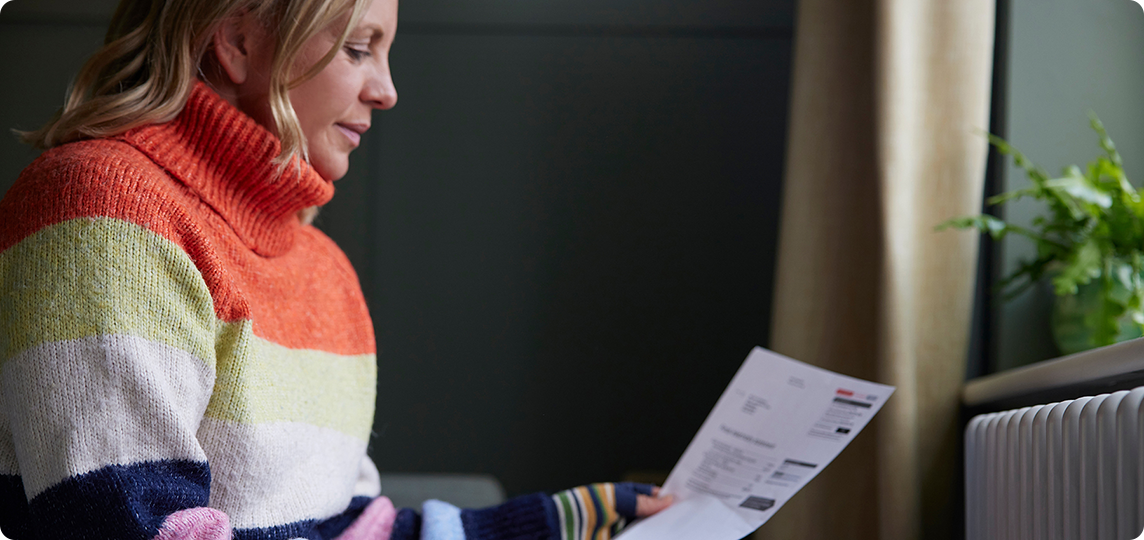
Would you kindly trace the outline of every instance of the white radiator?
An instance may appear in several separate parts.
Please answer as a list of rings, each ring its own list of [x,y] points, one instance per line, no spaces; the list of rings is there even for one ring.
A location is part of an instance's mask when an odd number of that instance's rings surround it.
[[[966,540],[1125,540],[1139,537],[1144,523],[1144,386],[1137,389],[977,416],[968,423],[965,434]]]

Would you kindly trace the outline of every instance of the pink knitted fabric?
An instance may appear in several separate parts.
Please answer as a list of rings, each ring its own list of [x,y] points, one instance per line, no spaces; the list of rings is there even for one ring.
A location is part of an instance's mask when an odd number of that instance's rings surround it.
[[[392,502],[386,497],[382,496],[375,499],[369,504],[355,522],[343,532],[336,540],[389,540],[397,514]]]
[[[167,517],[154,540],[231,540],[231,530],[228,515],[216,509],[199,507],[175,512]]]

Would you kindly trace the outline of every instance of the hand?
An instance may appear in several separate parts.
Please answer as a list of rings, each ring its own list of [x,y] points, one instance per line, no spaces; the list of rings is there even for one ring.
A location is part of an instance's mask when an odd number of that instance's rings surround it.
[[[659,488],[646,484],[625,482],[593,484],[560,492],[553,495],[553,500],[557,508],[559,527],[559,540],[570,540],[588,538],[607,540],[619,533],[630,520],[650,516],[669,506],[673,500],[671,496],[658,498]]]
[[[636,514],[637,519],[650,516],[666,508],[672,504],[674,498],[671,494],[665,497],[659,497],[660,487],[652,487],[650,495],[641,494],[637,495]]]

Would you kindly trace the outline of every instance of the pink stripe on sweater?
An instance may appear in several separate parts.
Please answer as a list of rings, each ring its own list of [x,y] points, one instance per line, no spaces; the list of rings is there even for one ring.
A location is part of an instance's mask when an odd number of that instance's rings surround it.
[[[386,497],[382,496],[375,499],[366,507],[362,513],[336,540],[389,540],[397,513],[391,501]]]
[[[167,517],[154,540],[231,540],[231,531],[228,515],[216,509],[200,507],[175,512]]]

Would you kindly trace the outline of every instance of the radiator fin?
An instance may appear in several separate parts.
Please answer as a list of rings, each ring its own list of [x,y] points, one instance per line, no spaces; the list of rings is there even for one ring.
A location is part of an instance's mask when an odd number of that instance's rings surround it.
[[[976,416],[967,424],[965,435],[966,536],[968,540],[1128,540],[1138,538],[1144,525],[1144,397],[1144,388]]]

